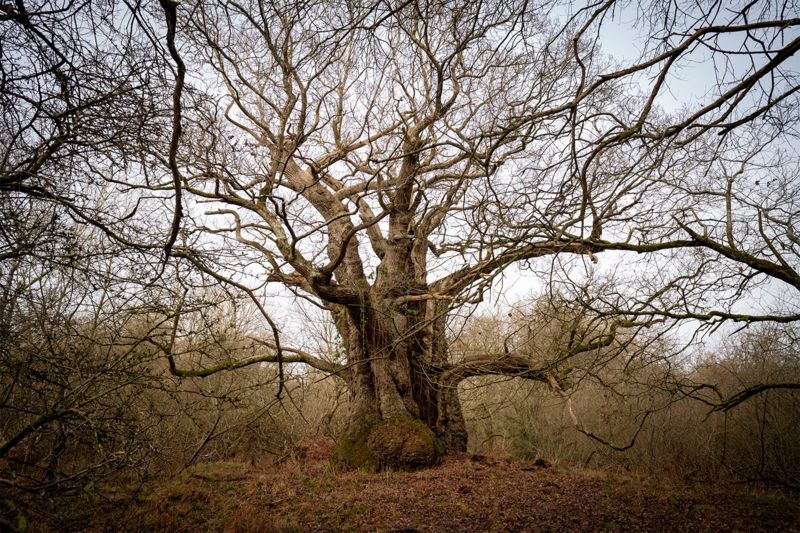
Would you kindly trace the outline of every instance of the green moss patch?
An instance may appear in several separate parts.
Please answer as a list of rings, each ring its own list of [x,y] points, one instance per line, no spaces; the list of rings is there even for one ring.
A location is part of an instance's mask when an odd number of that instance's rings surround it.
[[[365,425],[354,433],[345,437],[338,442],[332,454],[331,461],[338,468],[349,470],[361,470],[373,472],[378,468],[378,460],[367,446],[367,441],[373,426]]]
[[[438,464],[445,451],[445,447],[432,430],[419,420],[408,418],[398,417],[385,420],[371,426],[366,426],[339,441],[332,455],[332,462],[337,467],[348,470],[360,470],[369,472],[393,470],[401,471],[416,470],[430,467]]]
[[[379,422],[374,426],[367,439],[367,447],[377,461],[377,470],[413,470],[431,467],[438,464],[444,453],[444,446],[431,429],[419,420],[408,418],[393,418]]]

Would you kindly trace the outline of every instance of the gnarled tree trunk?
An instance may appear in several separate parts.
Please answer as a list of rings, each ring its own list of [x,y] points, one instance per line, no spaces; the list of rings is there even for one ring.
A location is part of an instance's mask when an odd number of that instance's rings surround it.
[[[374,290],[362,305],[345,308],[336,325],[345,340],[349,366],[345,376],[350,392],[350,411],[347,431],[343,441],[341,462],[354,467],[373,466],[369,464],[374,458],[360,447],[366,444],[374,430],[383,421],[402,419],[419,422],[431,431],[433,456],[418,461],[404,460],[403,452],[395,450],[397,464],[376,465],[402,469],[408,461],[411,467],[432,465],[443,451],[465,451],[467,443],[465,427],[457,392],[457,384],[442,386],[440,378],[447,361],[447,345],[444,326],[446,306],[418,302],[402,306],[394,306],[391,298],[379,297]],[[395,436],[401,440],[416,439],[419,433],[419,424],[411,427],[413,435]],[[372,454],[380,453],[381,443],[371,442]],[[438,311],[439,315],[431,319],[431,314]]]

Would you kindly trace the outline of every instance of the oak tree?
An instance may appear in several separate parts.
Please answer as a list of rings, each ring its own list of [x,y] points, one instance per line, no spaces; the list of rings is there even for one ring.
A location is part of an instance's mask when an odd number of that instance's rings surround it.
[[[279,284],[329,311],[343,341],[345,359],[334,362],[283,346],[266,304],[259,303],[273,330],[262,340],[273,352],[211,369],[216,370],[259,362],[302,362],[345,379],[350,391],[350,442],[364,441],[380,420],[419,419],[451,449],[465,450],[467,439],[457,393],[459,382],[474,375],[501,374],[540,380],[560,390],[558,369],[572,356],[615,344],[619,328],[635,331],[670,320],[796,320],[796,313],[737,313],[729,307],[765,278],[798,287],[793,136],[796,128],[797,72],[791,60],[800,45],[790,7],[767,3],[745,4],[740,9],[663,3],[654,11],[610,2],[584,5],[452,2],[287,3],[281,2],[199,2],[180,17],[184,49],[199,90],[185,116],[186,131],[179,157],[182,191],[191,197],[183,247],[175,254],[213,278],[246,291],[255,301],[264,286]],[[544,258],[578,257],[588,272],[601,253],[613,250],[645,255],[632,293],[621,290],[583,301],[586,311],[612,318],[605,329],[570,344],[567,355],[548,361],[514,349],[455,360],[448,354],[447,318],[456,310],[479,303],[498,277],[513,264],[538,268]],[[716,78],[699,100],[671,110],[666,94],[688,64],[701,58]],[[646,31],[632,61],[603,53],[607,27],[632,14]],[[753,176],[768,173],[776,186],[752,192]],[[561,281],[573,280],[568,269],[548,268]]]
[[[22,1],[3,5],[3,137],[5,141],[0,179],[3,202],[44,202],[103,239],[137,255],[148,282],[173,293],[167,340],[153,338],[177,376],[198,377],[261,363],[277,363],[281,379],[288,364],[301,363],[345,380],[350,394],[348,425],[343,461],[355,466],[402,453],[390,447],[392,431],[433,445],[432,431],[451,450],[465,450],[467,437],[458,396],[458,383],[477,375],[517,376],[540,381],[564,395],[571,360],[585,353],[625,348],[643,331],[696,321],[712,329],[722,323],[791,322],[798,320],[797,153],[799,19],[790,2],[710,3],[679,2],[475,2],[462,0],[338,2],[202,1],[180,4],[165,0],[156,3],[27,5]],[[543,358],[520,345],[506,345],[501,352],[458,356],[448,351],[453,314],[478,305],[512,267],[541,272],[548,287],[573,295],[564,301],[594,326],[572,329],[558,354]],[[253,354],[199,365],[178,356],[189,332],[193,285],[221,284],[248,297],[261,314],[265,334],[254,336]],[[289,291],[328,312],[342,342],[337,358],[291,346],[281,330],[273,287]],[[3,240],[3,259],[39,249],[44,230]],[[18,227],[45,228],[35,217],[19,217]],[[760,294],[764,309],[752,308]]]

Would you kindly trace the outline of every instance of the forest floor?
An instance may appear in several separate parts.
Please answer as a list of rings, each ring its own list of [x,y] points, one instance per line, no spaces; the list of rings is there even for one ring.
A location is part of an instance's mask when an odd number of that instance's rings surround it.
[[[560,466],[541,466],[531,462],[502,460],[465,455],[446,458],[440,466],[419,472],[391,473],[335,472],[324,457],[312,452],[264,465],[232,462],[197,465],[151,489],[132,505],[110,504],[105,512],[95,507],[75,527],[84,530],[279,532],[308,531],[480,532],[485,531],[800,531],[800,500],[798,496],[733,484],[687,484]]]

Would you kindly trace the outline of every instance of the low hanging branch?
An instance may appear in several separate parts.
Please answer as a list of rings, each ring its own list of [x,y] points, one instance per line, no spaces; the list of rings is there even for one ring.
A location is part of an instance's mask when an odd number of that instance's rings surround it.
[[[177,161],[177,154],[182,133],[182,115],[181,98],[185,81],[186,67],[175,45],[175,38],[177,19],[177,9],[178,3],[171,0],[160,0],[160,4],[165,14],[167,29],[167,44],[170,55],[175,63],[176,71],[172,102],[173,108],[172,133],[169,146],[168,157],[168,163],[172,174],[175,191],[175,208],[169,237],[164,247],[165,259],[170,258],[172,248],[177,239],[183,212],[182,207],[182,199],[181,176]]]
[[[69,408],[61,410],[49,412],[42,415],[26,426],[14,436],[0,446],[0,458],[5,457],[8,453],[12,449],[30,435],[42,427],[52,422],[71,416],[73,417],[86,418],[85,414],[73,408]]]
[[[749,387],[718,403],[712,408],[712,412],[722,411],[726,412],[736,407],[750,398],[772,389],[796,390],[800,388],[800,383],[790,383],[761,384]]]
[[[179,377],[197,377],[204,378],[223,371],[238,369],[261,363],[278,363],[280,383],[277,395],[279,398],[285,383],[282,369],[284,363],[299,363],[306,364],[314,368],[333,375],[342,375],[347,369],[343,366],[317,357],[298,349],[281,346],[275,343],[251,337],[254,342],[274,351],[273,353],[249,357],[239,360],[230,360],[208,367],[188,370],[178,368],[175,360],[174,353],[178,332],[179,324],[183,309],[186,292],[177,303],[170,333],[169,344],[165,346],[157,344],[167,357],[170,373]]]
[[[578,432],[601,444],[610,448],[616,451],[625,451],[633,447],[647,419],[652,412],[648,410],[642,418],[636,431],[627,444],[623,445],[618,445],[611,442],[596,434],[585,429],[578,418],[573,409],[571,399],[569,395],[561,386],[555,376],[549,374],[547,381],[551,388],[559,394],[564,399],[565,405],[575,428]]]

